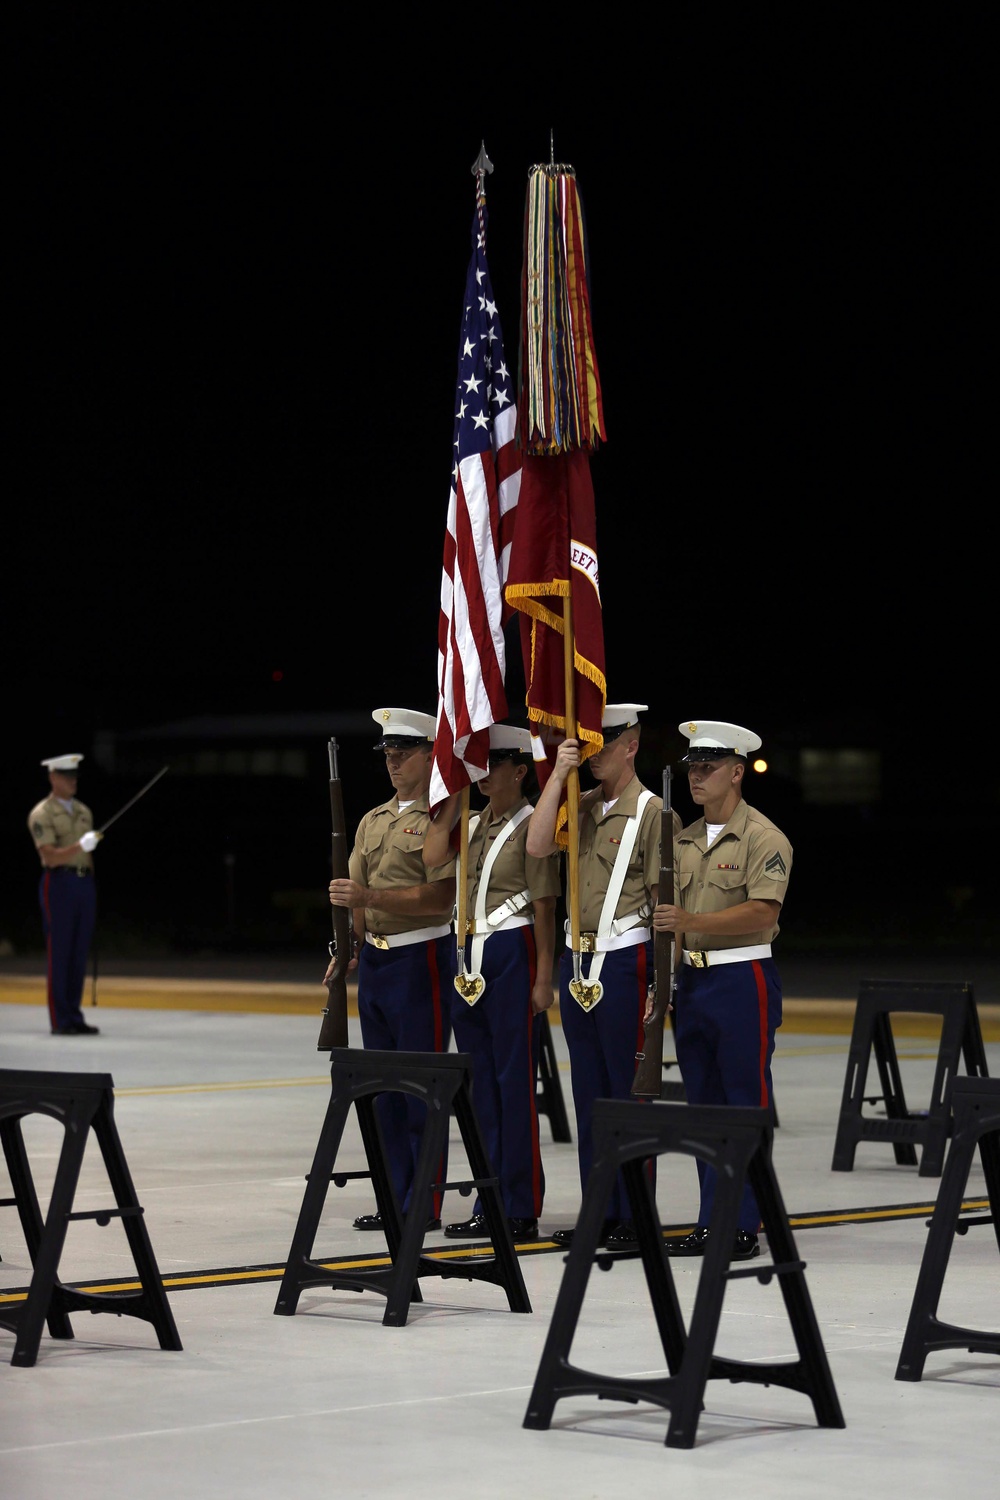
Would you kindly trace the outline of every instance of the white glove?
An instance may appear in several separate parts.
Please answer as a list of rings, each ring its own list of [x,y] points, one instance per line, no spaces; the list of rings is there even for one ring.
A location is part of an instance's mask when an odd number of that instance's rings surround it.
[[[83,851],[88,853],[92,852],[102,837],[100,833],[93,830],[89,830],[82,835],[79,841],[80,846]]]

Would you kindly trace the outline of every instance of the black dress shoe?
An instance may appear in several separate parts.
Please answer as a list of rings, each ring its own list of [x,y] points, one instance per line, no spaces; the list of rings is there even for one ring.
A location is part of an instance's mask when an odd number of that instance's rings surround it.
[[[373,1213],[361,1215],[354,1220],[353,1226],[355,1230],[370,1231],[382,1230],[383,1222],[381,1214],[377,1213]]]
[[[99,1034],[99,1028],[88,1024],[84,1021],[74,1023],[70,1023],[64,1026],[52,1028],[52,1035],[82,1035],[87,1034],[94,1035]]]
[[[679,1240],[668,1240],[665,1244],[665,1251],[668,1256],[703,1256],[706,1252],[711,1232],[707,1226],[700,1226]]]
[[[369,1231],[383,1230],[383,1220],[381,1214],[374,1213],[359,1216],[353,1221],[353,1226],[356,1230]],[[425,1232],[441,1229],[441,1219],[433,1218],[426,1223]]]
[[[575,1228],[555,1231],[550,1237],[552,1241],[561,1246],[568,1247],[572,1244],[575,1233]],[[616,1226],[616,1221],[605,1220],[598,1243],[601,1247],[606,1244],[609,1236]]]
[[[485,1214],[479,1213],[471,1216],[468,1220],[454,1223],[445,1226],[444,1231],[445,1237],[464,1238],[489,1236]]]
[[[604,1241],[605,1247],[612,1250],[631,1249],[638,1248],[638,1239],[633,1220],[622,1220],[609,1232]]]
[[[747,1260],[759,1256],[760,1250],[757,1234],[743,1230],[737,1230],[732,1260]]]
[[[536,1240],[538,1236],[538,1226],[537,1219],[531,1218],[510,1218],[508,1222],[514,1241],[521,1241]]]

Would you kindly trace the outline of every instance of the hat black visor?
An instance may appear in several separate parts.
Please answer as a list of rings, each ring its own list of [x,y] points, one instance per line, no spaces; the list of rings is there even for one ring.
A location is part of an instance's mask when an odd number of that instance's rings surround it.
[[[743,754],[734,748],[727,748],[702,747],[697,749],[693,749],[686,755],[681,758],[682,763],[704,763],[734,757],[742,760],[747,758]]]
[[[400,735],[388,735],[372,748],[377,751],[387,749],[402,749],[409,748],[430,747],[432,742],[425,737],[398,734]]]
[[[627,730],[638,726],[636,722],[606,727],[602,727],[602,736],[605,743],[612,741],[620,737]]]

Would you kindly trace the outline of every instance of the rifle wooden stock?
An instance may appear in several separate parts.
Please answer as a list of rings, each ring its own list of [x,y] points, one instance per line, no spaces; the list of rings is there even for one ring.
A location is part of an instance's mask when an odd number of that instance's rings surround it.
[[[675,938],[673,932],[655,932],[654,941],[654,983],[652,987],[653,1011],[644,1026],[643,1050],[636,1054],[636,1069],[630,1093],[634,1098],[660,1099],[662,1091],[663,1036],[666,1013],[672,994]],[[660,830],[660,862],[658,886],[658,903],[675,905],[674,886],[673,816],[671,802],[671,769],[668,765],[663,771],[663,801]]]
[[[329,946],[333,967],[327,979],[328,1001],[323,1011],[323,1020],[317,1046],[319,1052],[348,1046],[347,986],[346,980],[347,968],[352,955],[353,941],[352,915],[348,908],[332,906],[333,939]],[[337,879],[350,877],[343,796],[337,761],[337,740],[329,740],[331,824],[331,877]]]

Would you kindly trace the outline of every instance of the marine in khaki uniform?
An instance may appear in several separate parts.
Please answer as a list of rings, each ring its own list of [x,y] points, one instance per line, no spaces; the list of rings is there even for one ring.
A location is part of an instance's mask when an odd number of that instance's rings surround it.
[[[355,935],[358,941],[358,1005],[364,1047],[373,1049],[445,1053],[450,1043],[451,921],[455,900],[454,861],[428,873],[421,852],[430,824],[428,797],[435,722],[433,716],[404,708],[375,709],[371,715],[383,732],[374,749],[383,752],[395,795],[365,814],[359,824],[349,862],[349,878],[329,882],[330,904],[352,909]],[[402,1212],[408,1212],[427,1107],[411,1095],[388,1091],[377,1098],[376,1107],[394,1186]],[[353,1224],[359,1230],[382,1230],[380,1213],[360,1215]],[[436,1194],[429,1228],[440,1228],[441,1194]],[[436,1182],[446,1180],[446,1159],[435,1173]]]
[[[762,746],[760,736],[742,726],[716,721],[690,721],[678,726],[691,745],[685,758],[691,798],[704,812],[675,838],[677,905],[659,907],[653,917],[654,930],[673,932],[679,947],[673,1040],[689,1103],[771,1108],[771,1060],[782,1013],[781,983],[772,952],[792,864],[792,846],[779,828],[742,798],[747,758]],[[689,1235],[666,1245],[669,1255],[703,1255],[709,1239],[716,1173],[698,1159],[701,1193],[697,1227]],[[743,1192],[732,1259],[748,1259],[759,1255],[759,1209],[749,1184]]]
[[[472,1057],[474,1105],[490,1161],[498,1180],[514,1241],[535,1240],[545,1191],[539,1136],[536,1084],[541,1014],[553,1004],[554,914],[562,878],[556,855],[537,860],[526,853],[527,826],[533,807],[523,790],[532,770],[531,737],[526,727],[491,725],[488,773],[477,785],[489,803],[471,822],[466,869],[466,932],[462,946],[462,972],[453,988],[451,1014],[457,1047]],[[431,869],[452,857],[451,829],[461,814],[461,794],[453,794],[440,805],[424,846],[424,863]],[[479,1198],[469,1219],[445,1226],[445,1236],[463,1238],[489,1235]]]
[[[577,1127],[581,1187],[586,1185],[593,1159],[592,1110],[597,1098],[629,1099],[644,1035],[643,1017],[654,970],[650,920],[658,895],[661,800],[641,784],[633,768],[639,743],[641,703],[607,705],[602,721],[603,749],[586,762],[600,785],[581,796],[579,828],[580,979],[602,986],[601,999],[586,1012],[572,995],[573,963],[569,930],[560,962],[560,1016],[569,1052]],[[527,842],[528,851],[539,856],[554,849],[555,822],[567,779],[580,760],[578,741],[567,738],[559,748],[554,767],[531,818]],[[624,1179],[619,1175],[606,1212],[603,1241],[612,1248],[630,1248],[637,1240]],[[559,1244],[571,1243],[573,1230],[560,1230],[552,1236]]]
[[[100,1029],[85,1022],[81,1007],[88,958],[93,938],[96,910],[93,851],[102,835],[94,831],[92,811],[76,798],[78,768],[84,756],[73,753],[41,761],[48,773],[51,792],[31,809],[26,822],[42,866],[39,897],[47,949],[47,1000],[51,1032],[60,1035],[96,1035]]]

